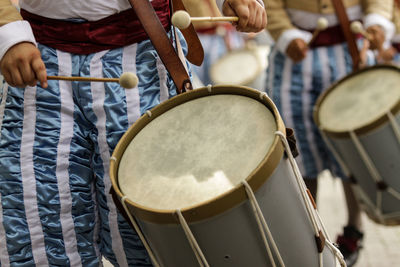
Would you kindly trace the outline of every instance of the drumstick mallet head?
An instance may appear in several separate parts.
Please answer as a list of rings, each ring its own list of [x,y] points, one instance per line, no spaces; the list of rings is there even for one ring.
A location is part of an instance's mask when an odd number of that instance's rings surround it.
[[[308,43],[308,46],[312,44],[320,32],[328,28],[328,20],[326,18],[322,17],[320,17],[317,21],[317,23],[315,31],[313,33],[312,37]]]
[[[136,74],[129,72],[125,72],[119,77],[121,78],[100,78],[90,77],[68,76],[47,76],[48,81],[49,80],[62,80],[69,81],[88,82],[115,82],[119,83],[121,87],[128,89],[135,88],[138,84],[139,80]]]
[[[360,34],[365,38],[369,40],[371,39],[371,38],[370,34],[365,31],[361,22],[359,21],[355,21],[351,23],[350,26],[351,31],[356,34]]]
[[[235,22],[239,20],[239,18],[234,16],[230,17],[191,17],[187,12],[183,10],[179,10],[174,13],[171,18],[171,23],[175,26],[180,29],[185,29],[189,27],[191,22],[195,21],[202,22],[223,22],[221,21],[228,22]]]
[[[138,84],[139,81],[137,75],[131,72],[125,72],[120,76],[119,80],[119,84],[124,88],[129,89],[135,88]]]

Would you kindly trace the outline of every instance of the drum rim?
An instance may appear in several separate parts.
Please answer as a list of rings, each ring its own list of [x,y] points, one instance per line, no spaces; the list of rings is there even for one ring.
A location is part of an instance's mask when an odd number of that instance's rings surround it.
[[[257,70],[254,75],[242,81],[239,85],[240,86],[245,86],[251,84],[264,70],[262,63],[258,57],[257,53],[255,49],[249,48],[241,48],[243,49],[239,49],[233,50],[219,58],[215,63],[211,65],[209,72],[210,77],[213,82],[220,85],[220,84],[224,83],[217,80],[219,79],[215,79],[215,75],[216,75],[214,70],[215,66],[221,62],[226,60],[227,58],[233,54],[237,54],[245,52],[250,52],[255,58],[258,64],[258,66]]]
[[[286,134],[285,127],[277,109],[273,102],[265,93],[243,86],[221,85],[217,86],[213,86],[211,92],[209,92],[209,87],[204,87],[181,94],[162,103],[151,110],[151,117],[145,114],[138,119],[125,133],[118,143],[113,153],[109,171],[112,187],[119,202],[124,196],[119,188],[118,179],[118,173],[119,163],[125,150],[133,138],[151,121],[170,109],[179,105],[198,98],[214,95],[225,94],[240,95],[250,97],[265,105],[274,115],[278,131]],[[218,215],[231,209],[244,202],[247,198],[244,186],[239,184],[233,189],[210,200],[189,207],[181,210],[182,214],[188,222],[200,221]],[[266,182],[275,170],[283,157],[284,149],[279,136],[275,136],[270,149],[256,169],[245,179],[255,192]],[[180,224],[176,214],[176,210],[160,210],[148,208],[126,199],[127,209],[134,215],[142,220],[160,224]]]
[[[314,120],[319,129],[329,136],[337,138],[350,138],[351,131],[347,130],[343,130],[337,131],[323,128],[319,119],[319,115],[320,107],[322,103],[329,94],[338,86],[344,82],[348,80],[361,73],[369,71],[376,69],[389,69],[398,71],[400,75],[400,67],[392,64],[380,64],[382,65],[377,65],[366,67],[362,69],[355,71],[334,83],[319,96],[316,102],[313,113]],[[358,135],[363,135],[368,133],[380,127],[390,120],[386,114],[379,117],[375,120],[371,122],[357,128],[353,129],[352,133],[353,132]],[[400,100],[389,110],[395,115],[400,111]]]

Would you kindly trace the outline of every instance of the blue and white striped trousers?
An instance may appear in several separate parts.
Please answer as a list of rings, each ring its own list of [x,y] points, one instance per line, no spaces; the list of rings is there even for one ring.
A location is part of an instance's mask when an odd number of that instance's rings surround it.
[[[352,71],[352,61],[346,44],[333,45],[333,46],[313,48],[309,50],[305,59],[299,63],[295,63],[289,58],[274,48],[270,55],[268,72],[267,91],[280,112],[286,126],[294,129],[299,153],[297,160],[300,170],[304,177],[313,179],[317,177],[320,172],[326,169],[332,170],[333,174],[344,178],[339,166],[326,146],[313,119],[313,110],[318,96],[334,82],[343,77]]]
[[[137,73],[140,81],[138,87],[133,89],[123,89],[116,83],[101,83],[58,81],[49,81],[49,87],[45,89],[40,87],[14,88],[4,83],[0,91],[0,266],[99,266],[103,255],[116,266],[151,266],[148,256],[137,235],[118,212],[109,193],[111,185],[109,177],[109,159],[119,139],[125,132],[144,112],[176,94],[174,85],[150,41],[144,41],[123,48],[104,51],[89,55],[74,55],[39,45],[48,75],[105,77],[119,77],[121,73],[129,71]]]

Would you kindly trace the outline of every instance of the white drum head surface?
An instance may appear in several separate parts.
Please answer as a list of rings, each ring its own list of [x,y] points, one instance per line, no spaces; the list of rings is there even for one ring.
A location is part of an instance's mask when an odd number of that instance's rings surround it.
[[[337,132],[344,131],[351,131],[369,124],[375,121],[382,116],[392,108],[400,101],[400,71],[393,69],[373,68],[369,70],[361,72],[345,80],[337,85],[323,100],[319,108],[319,119],[320,125],[323,129]]]
[[[263,104],[251,98],[237,95],[214,95],[196,99],[177,106],[156,118],[143,128],[133,139],[126,149],[121,159],[118,171],[118,180],[120,189],[131,201],[148,208],[159,210],[174,210],[194,206],[214,198],[231,190],[249,175],[260,163],[264,159],[271,147],[277,127],[273,113]]]
[[[257,51],[247,50],[238,50],[227,54],[213,64],[210,70],[210,76],[212,80],[216,85],[223,84],[246,85],[252,82],[258,75],[262,69],[262,63],[258,57]]]

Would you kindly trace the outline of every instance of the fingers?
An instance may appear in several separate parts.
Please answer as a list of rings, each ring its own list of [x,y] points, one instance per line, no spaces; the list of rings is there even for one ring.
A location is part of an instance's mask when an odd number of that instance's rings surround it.
[[[36,57],[32,62],[32,64],[31,65],[37,79],[40,83],[43,88],[47,88],[48,84],[47,81],[47,74],[45,66],[41,58],[40,57]]]
[[[229,16],[239,16],[239,21],[235,25],[238,31],[247,32],[258,32],[262,30],[266,27],[267,22],[267,18],[266,13],[264,7],[255,0],[226,0],[223,7],[223,11],[224,15]]]
[[[288,46],[287,50],[286,51],[287,55],[296,63],[299,62],[305,58],[307,54],[308,50],[308,49],[307,45],[305,41],[301,39],[294,39]]]
[[[35,86],[38,79],[44,88],[47,87],[47,78],[45,67],[43,62],[39,51],[33,44],[29,43],[21,43],[14,46],[7,51],[0,63],[0,67],[5,79],[10,86],[20,87],[31,86]]]

